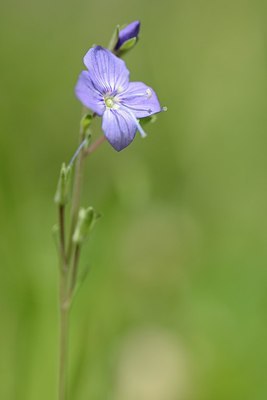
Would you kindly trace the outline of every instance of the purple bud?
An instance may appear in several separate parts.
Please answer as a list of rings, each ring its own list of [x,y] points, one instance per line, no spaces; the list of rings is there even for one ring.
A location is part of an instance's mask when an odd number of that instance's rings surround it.
[[[119,50],[122,45],[127,41],[130,39],[135,38],[137,39],[138,37],[139,32],[140,28],[140,21],[134,21],[121,30],[120,29],[118,41],[115,47],[115,50]]]

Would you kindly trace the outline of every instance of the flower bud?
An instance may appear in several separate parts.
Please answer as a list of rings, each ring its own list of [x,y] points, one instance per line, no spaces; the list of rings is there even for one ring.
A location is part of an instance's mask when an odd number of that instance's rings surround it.
[[[134,21],[119,31],[118,36],[118,40],[115,46],[114,50],[118,53],[126,52],[127,51],[134,47],[138,39],[138,36],[140,28],[140,22],[138,21]]]
[[[61,206],[62,206],[66,205],[69,199],[70,184],[71,178],[71,168],[70,166],[66,166],[63,162],[61,169],[56,192],[54,199],[55,203]]]
[[[77,244],[81,244],[85,239],[89,233],[92,229],[96,221],[99,217],[99,216],[92,207],[88,207],[87,209],[83,208],[81,208],[78,215],[78,219],[76,227],[72,238],[73,242]]]
[[[80,123],[81,125],[81,129],[83,133],[86,133],[88,130],[92,122],[93,118],[94,117],[90,114],[85,114],[82,118]]]

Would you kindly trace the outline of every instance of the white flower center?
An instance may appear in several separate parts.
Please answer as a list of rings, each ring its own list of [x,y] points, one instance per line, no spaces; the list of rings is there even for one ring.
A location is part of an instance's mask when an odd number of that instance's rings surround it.
[[[118,109],[119,107],[118,102],[116,98],[116,97],[111,96],[107,96],[105,97],[104,98],[105,104],[107,108],[114,109]]]
[[[114,101],[112,97],[106,97],[104,100],[107,107],[109,108],[113,108],[114,104]]]

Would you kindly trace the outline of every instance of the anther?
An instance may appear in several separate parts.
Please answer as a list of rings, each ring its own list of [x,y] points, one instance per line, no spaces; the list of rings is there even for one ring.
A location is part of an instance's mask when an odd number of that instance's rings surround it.
[[[146,89],[146,93],[149,99],[150,98],[152,97],[152,92],[150,88],[148,88]]]

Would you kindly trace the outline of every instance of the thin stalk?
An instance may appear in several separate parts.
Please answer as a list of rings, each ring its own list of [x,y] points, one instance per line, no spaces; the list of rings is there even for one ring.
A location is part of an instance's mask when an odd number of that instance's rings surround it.
[[[80,246],[78,243],[75,248],[74,255],[73,264],[71,274],[70,294],[70,296],[72,296],[74,292],[77,279],[78,270],[78,266],[80,254]]]
[[[82,173],[83,165],[84,151],[83,144],[85,140],[85,132],[82,126],[80,128],[80,140],[78,149],[72,158],[71,162],[77,158],[76,163],[74,180],[73,189],[72,199],[71,218],[70,232],[68,246],[67,255],[66,257],[68,263],[72,257],[73,247],[72,238],[75,228],[77,222],[77,218],[80,204],[81,191]],[[84,115],[86,111],[86,107],[83,107],[82,114]],[[92,117],[94,118],[97,116],[95,112]]]
[[[70,262],[73,252],[73,248],[72,237],[76,226],[78,213],[80,204],[81,190],[82,175],[83,165],[84,158],[93,153],[106,139],[104,135],[100,136],[89,148],[85,149],[83,147],[84,139],[84,135],[85,134],[81,133],[81,139],[79,149],[79,153],[77,157],[73,189],[73,199],[71,214],[71,221],[70,234],[68,246],[67,257],[66,255],[67,262]]]
[[[75,161],[80,152],[85,145],[87,140],[85,138],[80,144],[76,151],[72,157],[69,163],[69,167],[71,167]]]
[[[72,256],[73,248],[73,244],[72,239],[74,231],[76,226],[78,214],[80,203],[81,192],[82,172],[84,153],[84,149],[82,149],[79,154],[77,158],[75,172],[73,188],[72,206],[71,211],[71,222],[69,239],[67,255],[67,262],[69,263]],[[80,144],[84,141],[84,134],[85,133],[81,132]]]
[[[66,247],[65,228],[65,206],[59,206],[59,230],[60,240],[59,244],[60,254],[60,260],[59,295],[59,309],[60,317],[59,328],[60,332],[59,339],[59,381],[58,400],[67,400],[67,381],[68,359],[68,346],[69,324],[69,318],[71,302],[75,288],[77,277],[80,252],[80,247],[78,244],[74,249],[74,244],[72,240],[77,221],[80,204],[82,182],[83,162],[85,157],[95,151],[104,141],[105,137],[103,136],[98,139],[86,150],[84,148],[85,133],[81,129],[80,136],[80,144],[71,162],[76,159],[75,171],[72,196],[71,218],[68,243]]]
[[[59,388],[58,395],[59,400],[66,400],[67,392],[67,384],[68,352],[68,338],[69,322],[68,324],[69,316],[68,287],[68,266],[66,261],[65,244],[65,208],[62,204],[59,207],[59,225],[60,247],[60,255],[61,261],[60,265],[59,288],[59,312],[60,316],[59,329],[60,332],[59,337]]]
[[[68,345],[69,323],[69,304],[67,296],[68,283],[66,270],[60,274],[60,326],[59,349],[59,387],[58,400],[67,400],[67,381],[68,359]]]
[[[67,266],[66,264],[65,247],[65,209],[64,205],[60,205],[59,208],[59,228],[60,234],[59,232],[60,242],[60,248],[61,264],[62,270],[66,270]]]
[[[104,135],[100,136],[94,143],[93,142],[91,146],[84,151],[84,155],[87,156],[93,153],[106,139],[107,138]]]

